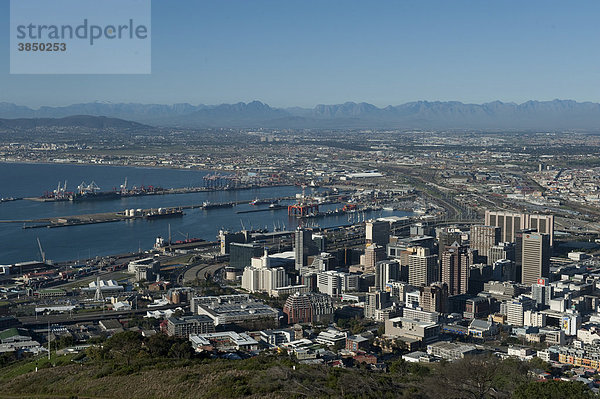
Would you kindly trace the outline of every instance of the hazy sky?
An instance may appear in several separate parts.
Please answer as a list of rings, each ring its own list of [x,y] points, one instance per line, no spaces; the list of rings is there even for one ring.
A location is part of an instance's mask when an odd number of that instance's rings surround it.
[[[30,106],[67,104],[90,101],[212,104],[260,100],[274,106],[310,106],[351,101],[365,101],[380,106],[418,100],[454,100],[477,103],[495,100],[521,102],[532,99],[549,100],[557,98],[600,102],[600,1],[505,1],[475,1],[417,1],[251,0],[153,0],[152,5],[152,75],[140,75],[9,75],[9,0],[0,1],[0,56],[0,100]]]

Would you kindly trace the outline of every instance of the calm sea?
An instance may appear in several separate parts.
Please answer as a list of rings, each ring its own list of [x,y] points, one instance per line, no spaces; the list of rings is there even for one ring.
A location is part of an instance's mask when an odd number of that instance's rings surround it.
[[[256,208],[245,204],[232,208],[205,210],[195,209],[187,210],[184,217],[149,221],[140,219],[131,221],[58,228],[23,229],[21,224],[0,223],[0,265],[40,259],[37,238],[39,238],[48,259],[56,261],[74,260],[122,253],[151,248],[157,236],[167,237],[169,223],[173,240],[195,237],[215,241],[219,229],[240,230],[243,223],[246,228],[267,228],[272,231],[274,226],[290,228],[295,228],[298,220],[288,217],[286,209],[236,215],[236,211]],[[151,185],[165,187],[200,187],[207,172],[192,170],[61,164],[10,164],[0,163],[0,197],[16,197],[39,196],[44,192],[54,190],[59,182],[67,181],[68,190],[72,190],[83,181],[87,183],[93,181],[103,190],[110,190],[128,180],[128,186]],[[292,196],[300,192],[299,187],[274,187],[252,190],[220,191],[201,193],[124,198],[119,200],[75,203],[67,202],[43,203],[24,200],[0,203],[0,220],[19,220],[93,213],[120,211],[127,209],[167,207],[200,204],[204,202],[250,201],[256,198],[268,198]],[[349,224],[346,216],[333,216],[314,220],[321,227],[330,227]],[[402,216],[408,213],[395,211],[365,212],[365,218],[394,215]],[[333,209],[336,205],[330,205],[323,209]]]

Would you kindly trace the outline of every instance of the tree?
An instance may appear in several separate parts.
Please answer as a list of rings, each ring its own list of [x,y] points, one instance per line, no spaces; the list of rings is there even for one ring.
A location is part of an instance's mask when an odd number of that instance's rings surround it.
[[[143,337],[140,333],[133,331],[125,331],[114,335],[108,339],[104,347],[106,353],[116,359],[124,360],[128,366],[130,365],[132,360],[139,355],[142,350]]]
[[[169,357],[177,359],[188,359],[192,357],[194,353],[191,343],[187,340],[178,340],[174,343],[173,343],[168,353]]]
[[[500,360],[493,356],[479,355],[477,356],[468,356],[464,358],[440,367],[437,372],[431,378],[430,383],[426,385],[434,397],[485,399],[492,390],[496,374],[500,366]]]
[[[169,337],[164,334],[157,334],[152,336],[148,339],[146,343],[146,347],[149,353],[153,357],[164,357],[168,356],[169,352],[173,343]]]
[[[551,373],[552,370],[550,364],[547,362],[538,357],[534,357],[529,361],[529,365],[533,368],[536,369],[540,369],[545,371],[549,373]]]
[[[517,388],[514,394],[514,399],[585,399],[598,398],[584,383],[577,381],[563,381],[551,380],[553,381],[541,382],[531,382],[524,384]]]

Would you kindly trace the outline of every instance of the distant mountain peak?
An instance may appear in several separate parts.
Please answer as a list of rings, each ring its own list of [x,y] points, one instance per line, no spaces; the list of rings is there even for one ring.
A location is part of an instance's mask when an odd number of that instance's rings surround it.
[[[309,128],[424,128],[493,129],[582,129],[595,130],[600,128],[600,103],[555,99],[550,101],[529,100],[520,104],[512,102],[493,101],[481,104],[468,104],[458,101],[434,101],[422,100],[396,105],[389,105],[381,108],[369,103],[348,101],[340,104],[319,104],[313,108],[290,107],[285,109],[272,107],[259,100],[229,104],[212,105],[181,103],[171,105],[99,102],[86,103],[60,107],[41,107],[37,110],[5,102],[0,103],[0,118],[61,118],[77,115],[103,116],[153,125],[193,127],[232,127]]]

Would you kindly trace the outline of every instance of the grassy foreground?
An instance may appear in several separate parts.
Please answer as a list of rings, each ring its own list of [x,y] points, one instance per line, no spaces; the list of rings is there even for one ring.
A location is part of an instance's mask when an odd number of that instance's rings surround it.
[[[273,356],[262,356],[257,358],[235,361],[215,359],[210,360],[146,361],[136,369],[94,364],[68,364],[31,371],[31,364],[21,364],[7,370],[3,369],[0,388],[0,397],[33,398],[214,398],[248,397],[291,398],[314,397],[379,398],[392,397],[412,397],[405,385],[391,375],[355,369],[334,369],[325,367],[294,364],[289,359]]]

